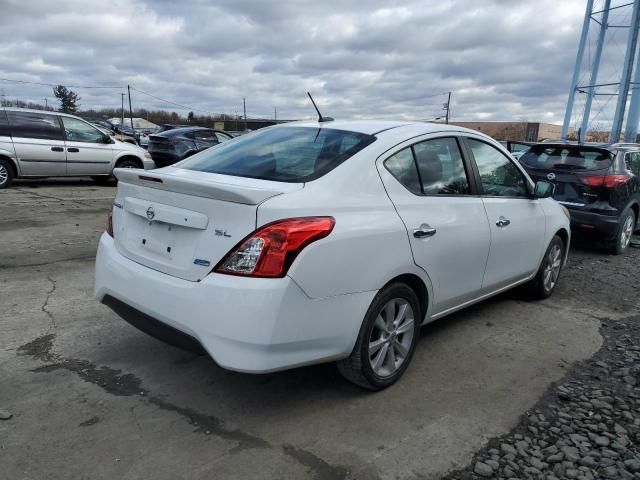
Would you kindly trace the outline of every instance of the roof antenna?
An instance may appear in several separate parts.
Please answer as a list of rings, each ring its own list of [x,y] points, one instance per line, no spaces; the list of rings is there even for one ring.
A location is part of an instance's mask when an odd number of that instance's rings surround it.
[[[318,122],[327,122],[335,120],[331,117],[323,117],[318,108],[313,98],[309,92],[307,92],[308,95],[314,107],[318,114]]]

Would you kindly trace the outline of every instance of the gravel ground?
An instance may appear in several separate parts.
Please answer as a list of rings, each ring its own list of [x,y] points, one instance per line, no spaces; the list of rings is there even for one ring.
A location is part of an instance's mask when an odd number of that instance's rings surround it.
[[[519,423],[508,435],[490,440],[484,449],[477,453],[467,468],[450,473],[446,478],[450,480],[482,479],[486,478],[503,479],[625,479],[640,478],[640,316],[638,312],[637,289],[640,285],[638,270],[640,250],[632,249],[626,256],[618,257],[605,256],[596,259],[579,250],[572,253],[571,262],[564,274],[564,278],[571,278],[570,283],[565,281],[560,288],[570,290],[575,300],[582,301],[585,308],[598,304],[604,304],[620,315],[614,319],[600,316],[603,344],[601,348],[590,360],[575,365],[561,381],[551,387],[534,408],[524,414]]]

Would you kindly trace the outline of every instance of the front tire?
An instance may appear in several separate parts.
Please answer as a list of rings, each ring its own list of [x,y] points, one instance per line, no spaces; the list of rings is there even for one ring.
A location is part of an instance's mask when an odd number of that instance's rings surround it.
[[[8,188],[12,183],[15,176],[14,175],[13,169],[9,162],[3,159],[0,159],[0,189]]]
[[[609,240],[607,247],[608,252],[615,255],[620,255],[626,252],[629,245],[635,229],[636,220],[634,211],[629,208],[621,217],[616,234],[613,239]]]
[[[549,245],[543,258],[536,276],[529,282],[525,286],[531,299],[544,299],[549,297],[553,292],[558,283],[565,254],[565,246],[563,240],[557,235],[555,235]]]
[[[340,372],[349,381],[368,390],[381,390],[395,383],[405,372],[412,358],[418,338],[422,316],[417,296],[411,288],[403,283],[394,283],[387,286],[376,295],[364,318],[355,346],[350,356],[336,363]]]

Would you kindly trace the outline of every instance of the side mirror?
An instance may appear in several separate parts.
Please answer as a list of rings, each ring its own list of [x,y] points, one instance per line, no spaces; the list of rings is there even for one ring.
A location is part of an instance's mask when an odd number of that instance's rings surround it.
[[[535,183],[534,195],[533,195],[535,199],[541,198],[545,198],[552,197],[555,191],[555,184],[552,183],[545,180],[540,180]]]
[[[114,143],[113,139],[108,135],[104,135],[103,138],[103,143],[108,144]]]

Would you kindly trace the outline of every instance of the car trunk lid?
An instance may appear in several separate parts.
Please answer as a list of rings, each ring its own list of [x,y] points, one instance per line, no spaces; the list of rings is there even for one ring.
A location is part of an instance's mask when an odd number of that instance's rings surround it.
[[[119,182],[113,220],[116,247],[122,255],[138,263],[170,275],[192,281],[199,281],[243,238],[256,229],[256,216],[258,205],[269,198],[304,188],[302,183],[284,183],[199,172],[169,167],[151,172],[134,169],[116,169],[114,172]]]

